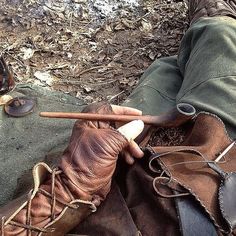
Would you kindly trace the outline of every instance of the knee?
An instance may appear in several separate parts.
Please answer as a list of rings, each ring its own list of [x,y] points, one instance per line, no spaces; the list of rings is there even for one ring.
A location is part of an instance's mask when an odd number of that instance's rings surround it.
[[[210,17],[212,18],[207,18],[207,20],[205,23],[204,32],[208,35],[210,39],[215,41],[228,39],[227,40],[231,39],[235,41],[236,35],[235,37],[236,27],[236,20],[232,18],[228,17]]]

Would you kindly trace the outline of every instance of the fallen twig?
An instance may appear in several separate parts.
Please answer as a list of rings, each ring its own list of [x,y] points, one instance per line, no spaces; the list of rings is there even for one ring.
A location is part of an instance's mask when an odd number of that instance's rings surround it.
[[[113,66],[95,66],[93,67],[92,67],[83,71],[82,71],[75,76],[79,76],[78,77],[85,73],[89,72],[93,70],[107,67],[108,68],[113,68]]]
[[[5,51],[4,53],[5,53],[11,57],[18,62],[20,63],[18,64],[20,64],[27,69],[27,67],[21,60],[14,56],[9,53],[10,52]]]
[[[110,102],[119,96],[124,93],[124,90],[119,93],[111,97],[108,101]]]

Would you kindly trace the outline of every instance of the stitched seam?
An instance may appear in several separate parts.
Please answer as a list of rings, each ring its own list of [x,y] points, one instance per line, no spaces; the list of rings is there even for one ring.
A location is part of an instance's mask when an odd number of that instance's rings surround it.
[[[230,233],[225,230],[217,223],[215,218],[214,217],[206,207],[205,205],[200,199],[193,191],[190,187],[188,187],[184,184],[183,184],[181,180],[181,184],[177,179],[172,176],[171,175],[172,180],[177,181],[175,182],[181,185],[186,189],[190,191],[190,193],[192,193],[195,198],[205,210],[209,217],[213,222],[213,223],[215,226],[217,228],[222,232],[226,234]],[[228,134],[227,130],[226,129],[225,125],[221,119],[216,115],[208,112],[202,111],[197,114],[196,117],[200,115],[201,114],[205,114],[213,117],[217,119],[222,125],[224,129],[225,134],[229,141],[233,141],[232,140]],[[165,165],[161,159],[157,159],[157,160],[161,166],[163,170],[167,169],[168,170]],[[230,222],[229,223],[227,219],[226,220],[232,230],[232,226]],[[221,206],[221,202],[220,205],[220,210],[221,210],[224,217],[225,217],[225,214],[223,214],[224,210],[222,212]],[[168,171],[165,173],[170,177],[168,174]]]
[[[196,117],[201,114],[205,114],[211,116],[215,118],[222,124],[224,131],[225,134],[228,139],[228,141],[232,142],[233,141],[230,137],[227,130],[225,125],[223,121],[216,115],[212,113],[204,111],[199,112],[196,116]]]
[[[206,207],[200,199],[193,191],[189,186],[187,186],[172,176],[172,180],[173,180],[178,184],[179,184],[189,191],[195,198],[204,209],[206,213],[207,213],[209,217],[212,221],[216,228],[218,228],[220,231],[224,233],[229,233],[226,231],[217,223],[215,218],[214,217]],[[158,159],[159,164],[160,164],[163,169],[167,169],[161,159]],[[167,171],[166,173],[170,178],[170,174],[169,176]]]
[[[233,226],[231,221],[230,221],[228,216],[224,210],[223,205],[223,192],[222,190],[224,186],[224,180],[221,180],[221,183],[219,189],[219,197],[218,195],[220,206],[221,212],[225,219],[229,225],[232,232]],[[228,172],[230,173],[227,173],[227,176],[225,180],[229,178],[231,176],[236,174],[232,172]]]

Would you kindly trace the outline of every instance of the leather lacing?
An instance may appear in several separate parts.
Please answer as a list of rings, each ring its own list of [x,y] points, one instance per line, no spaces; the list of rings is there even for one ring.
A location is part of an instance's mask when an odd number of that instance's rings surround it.
[[[2,217],[1,224],[1,232],[2,232],[1,236],[4,236],[4,230],[5,226],[10,225],[23,228],[27,230],[27,236],[31,236],[32,231],[40,233],[50,233],[55,231],[55,228],[44,228],[38,227],[31,225],[31,214],[32,196],[33,191],[32,189],[29,193],[26,208],[26,223],[24,224],[17,222],[13,220],[9,221],[7,225],[5,225],[5,221],[6,221],[5,217]],[[51,199],[51,223],[56,217],[56,213],[55,211],[57,202],[69,208],[76,209],[80,206],[78,205],[69,203],[57,198],[55,191],[55,183],[56,175],[61,180],[60,175],[63,171],[56,169],[58,168],[54,168],[52,171],[51,176],[51,193],[48,192],[43,189],[38,189],[37,193],[43,194],[46,197]],[[64,187],[69,196],[74,200],[74,198],[68,188]]]
[[[169,185],[173,180],[173,177],[171,173],[167,168],[179,165],[188,164],[201,163],[205,163],[209,165],[210,168],[213,168],[209,164],[216,163],[215,161],[209,161],[202,153],[197,150],[189,148],[190,149],[184,148],[180,148],[175,150],[162,153],[155,153],[155,151],[151,149],[152,150],[148,149],[154,154],[150,157],[149,165],[149,169],[155,173],[159,173],[159,176],[155,177],[153,181],[153,186],[155,193],[161,197],[168,198],[184,197],[192,194],[189,192],[180,192],[180,191],[180,190],[174,188]],[[159,165],[158,159],[163,156],[175,153],[177,152],[182,152],[193,153],[198,154],[196,155],[200,157],[204,160],[194,161],[190,161],[178,162],[174,164],[166,166],[161,166],[162,169],[159,169],[154,166],[153,163],[156,160]],[[168,195],[160,191],[157,186],[158,183],[167,187],[174,192],[178,192],[180,193],[176,194],[172,194]],[[211,217],[210,213],[206,210],[210,217],[213,221],[214,225],[222,232],[227,235],[228,235],[230,231],[224,230],[221,226],[216,223],[215,219]],[[225,163],[226,161],[224,157],[224,155],[221,160],[221,161],[216,162],[219,163]],[[214,168],[213,170],[217,172]]]
[[[151,156],[149,163],[149,168],[152,172],[160,174],[158,175],[160,176],[155,177],[152,184],[155,191],[160,197],[169,198],[171,198],[188,196],[191,194],[188,192],[182,192],[178,189],[174,188],[169,185],[172,182],[173,178],[171,173],[165,168],[162,170],[156,168],[153,164],[154,161],[158,161],[159,158],[173,153],[180,152],[187,152],[194,153],[203,158],[205,160],[201,161],[194,161],[180,162],[170,165],[169,165],[165,167],[170,167],[178,165],[186,164],[187,163],[208,163],[212,161],[207,160],[202,153],[193,149],[188,149],[182,148],[176,150],[163,153],[156,153]],[[158,188],[158,184],[160,184],[166,186],[175,192],[180,192],[176,194],[172,194],[168,195],[161,192]]]
[[[194,149],[191,149],[182,148],[171,151],[170,151],[163,153],[156,153],[151,156],[149,163],[149,168],[152,172],[157,173],[160,175],[156,177],[155,177],[153,181],[153,187],[156,193],[160,196],[165,198],[169,198],[182,197],[190,195],[192,193],[187,192],[183,192],[168,185],[172,182],[173,178],[173,177],[170,171],[168,171],[167,167],[171,167],[179,165],[188,164],[204,163],[208,164],[211,163],[215,163],[215,161],[210,161],[200,152]],[[179,162],[171,165],[165,166],[163,166],[163,170],[157,169],[154,165],[153,167],[153,162],[158,160],[160,157],[175,153],[177,152],[181,152],[194,153],[196,154],[204,160],[194,161],[189,161]],[[159,190],[157,186],[159,184],[166,186],[175,192],[180,192],[179,194],[174,194],[168,195],[163,193]],[[225,160],[218,162],[219,163],[223,163],[224,161]]]

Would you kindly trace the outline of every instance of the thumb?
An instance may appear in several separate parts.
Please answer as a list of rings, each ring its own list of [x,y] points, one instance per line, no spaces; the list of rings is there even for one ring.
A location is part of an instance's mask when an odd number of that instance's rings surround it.
[[[142,132],[144,128],[144,124],[143,121],[139,120],[136,120],[132,121],[124,125],[117,129],[120,133],[126,137],[129,142],[132,140],[133,140]]]

